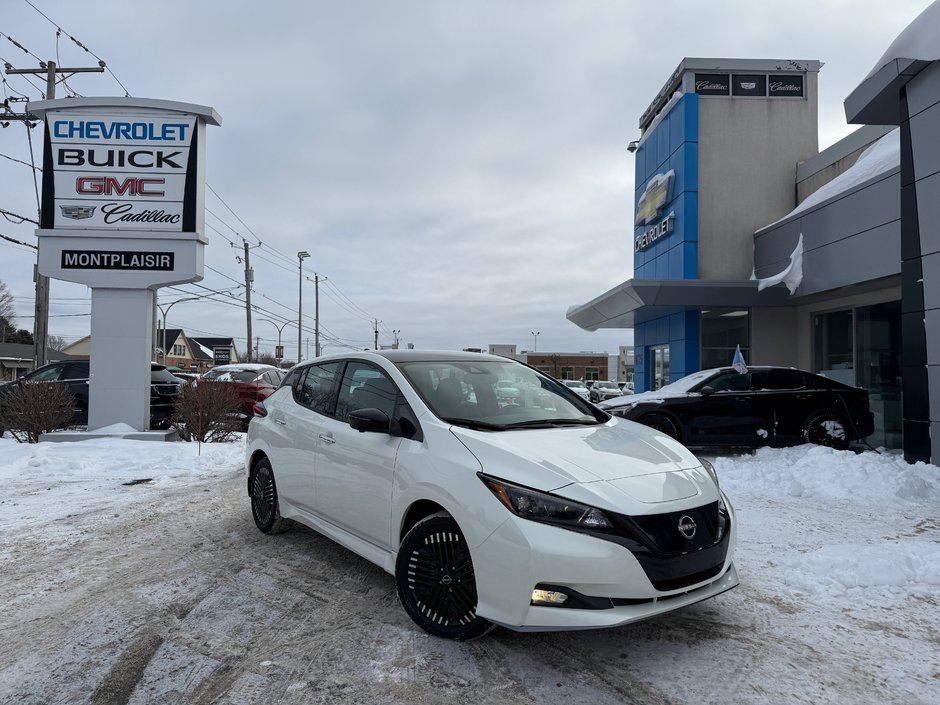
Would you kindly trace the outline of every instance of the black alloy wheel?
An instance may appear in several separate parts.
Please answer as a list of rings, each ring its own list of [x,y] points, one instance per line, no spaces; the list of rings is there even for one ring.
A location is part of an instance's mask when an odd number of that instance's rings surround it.
[[[404,536],[396,562],[396,579],[398,594],[404,608],[417,625],[434,636],[458,640],[474,639],[490,631],[495,625],[476,615],[477,595],[473,565],[469,549],[457,523],[448,514],[438,513],[420,521]]]
[[[803,438],[806,442],[839,450],[847,450],[850,441],[847,424],[843,416],[837,412],[823,411],[815,414],[808,419],[803,430]]]
[[[679,439],[679,432],[674,422],[669,418],[660,414],[651,414],[641,418],[639,422],[677,440]]]
[[[277,492],[272,468],[267,458],[261,458],[255,465],[251,478],[250,487],[250,494],[252,514],[257,527],[264,533],[281,533],[287,528],[287,521],[280,516]]]

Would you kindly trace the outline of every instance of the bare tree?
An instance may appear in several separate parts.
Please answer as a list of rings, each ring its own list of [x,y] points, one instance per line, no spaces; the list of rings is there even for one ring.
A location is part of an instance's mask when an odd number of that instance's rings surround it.
[[[239,429],[239,422],[235,415],[242,406],[234,383],[205,380],[200,380],[196,383],[184,385],[177,399],[172,424],[183,441],[224,442],[232,440]]]
[[[62,351],[68,344],[64,337],[49,334],[47,338],[47,344],[50,349],[57,351]]]
[[[15,314],[14,299],[8,287],[4,282],[0,281],[0,342],[7,342],[8,338],[15,332],[13,321]]]
[[[67,385],[62,382],[38,382],[17,384],[11,393],[5,396],[0,411],[0,436],[3,429],[9,430],[12,436],[19,442],[38,443],[41,435],[66,426],[72,418],[75,401]]]

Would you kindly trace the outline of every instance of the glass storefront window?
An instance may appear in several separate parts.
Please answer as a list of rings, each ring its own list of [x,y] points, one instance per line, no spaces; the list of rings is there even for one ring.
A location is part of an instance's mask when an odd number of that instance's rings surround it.
[[[595,367],[586,367],[584,378],[586,382],[590,380],[597,381],[599,378],[599,368]]]
[[[700,318],[701,330],[700,369],[709,369],[731,365],[738,344],[746,361],[750,361],[750,335],[749,324],[750,320],[749,309],[724,309],[701,310]]]
[[[650,355],[653,363],[651,367],[652,377],[650,389],[655,390],[659,389],[669,383],[669,345],[659,346],[650,348]]]
[[[875,416],[875,433],[866,440],[871,446],[897,449],[902,447],[903,414],[901,400],[901,310],[899,300],[876,305],[815,315],[813,329],[814,371],[846,384],[863,387],[869,391],[870,407]]]

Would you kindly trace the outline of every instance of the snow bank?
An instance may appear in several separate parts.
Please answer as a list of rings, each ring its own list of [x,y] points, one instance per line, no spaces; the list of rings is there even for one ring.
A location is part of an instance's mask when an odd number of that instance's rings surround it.
[[[923,463],[908,464],[901,456],[868,452],[857,454],[850,451],[840,451],[818,446],[799,446],[785,449],[760,449],[753,456],[723,457],[713,460],[721,483],[733,499],[737,495],[789,496],[852,501],[869,504],[894,504],[927,500],[940,501],[940,467]]]
[[[812,552],[784,560],[779,567],[784,584],[796,592],[836,596],[878,593],[886,597],[912,594],[935,595],[940,589],[940,545],[931,540],[911,540],[879,545],[857,544],[828,545]]]

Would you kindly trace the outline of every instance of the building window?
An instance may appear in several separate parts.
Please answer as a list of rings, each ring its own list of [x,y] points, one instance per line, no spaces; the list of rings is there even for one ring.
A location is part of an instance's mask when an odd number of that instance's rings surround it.
[[[746,361],[750,360],[749,348],[750,334],[750,313],[748,309],[711,309],[701,311],[700,318],[701,328],[700,369],[708,369],[727,366],[732,363],[738,344]]]
[[[875,305],[814,315],[813,331],[814,371],[846,384],[863,387],[869,391],[870,407],[875,416],[875,433],[867,439],[873,445],[901,449],[903,421],[901,394],[901,305],[899,300]]]
[[[669,383],[669,345],[650,347],[651,371],[650,390],[656,390]]]
[[[600,379],[599,374],[599,367],[586,367],[584,377],[585,381],[595,381]]]
[[[185,356],[186,352],[185,346],[180,344],[174,344],[172,348],[172,355],[178,357]]]
[[[575,379],[574,374],[574,367],[568,366],[563,366],[561,369],[561,380],[571,380]]]

